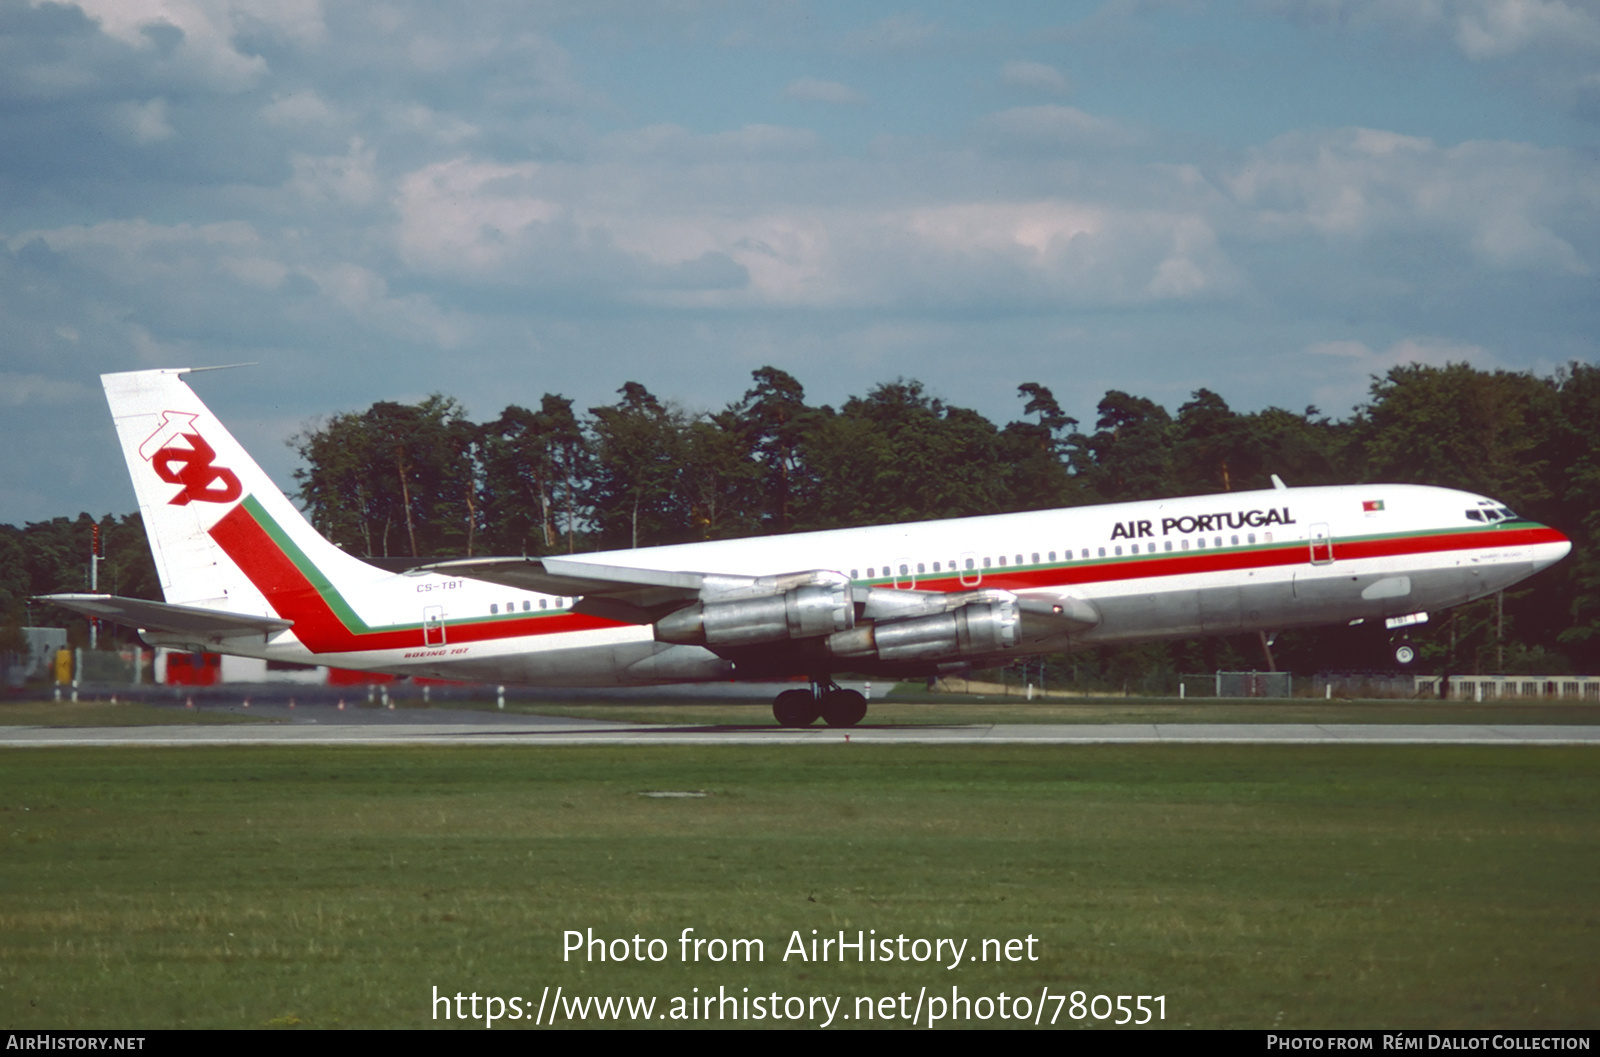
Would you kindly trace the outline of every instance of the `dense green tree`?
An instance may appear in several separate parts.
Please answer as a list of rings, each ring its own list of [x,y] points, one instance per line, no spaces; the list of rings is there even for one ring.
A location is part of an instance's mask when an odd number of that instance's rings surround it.
[[[1174,470],[1181,493],[1198,494],[1244,490],[1267,483],[1261,471],[1261,445],[1249,419],[1232,411],[1222,397],[1207,389],[1194,391],[1192,400],[1181,406],[1173,431],[1173,450]]]
[[[1364,480],[1400,483],[1423,483],[1460,488],[1493,496],[1522,509],[1551,497],[1547,463],[1536,457],[1540,431],[1555,413],[1554,391],[1548,383],[1529,374],[1479,371],[1465,364],[1451,364],[1443,368],[1414,364],[1393,369],[1372,384],[1372,400],[1357,414],[1354,426],[1359,452],[1359,474]]]
[[[901,380],[876,387],[863,398],[851,398],[836,415],[824,408],[803,442],[803,457],[808,473],[804,527],[816,528],[909,521],[990,513],[1005,509],[1007,496],[999,458],[998,430],[980,414],[927,397],[920,382]]]
[[[589,446],[568,399],[546,393],[537,412],[514,405],[506,407],[499,419],[481,428],[483,516],[487,549],[500,554],[544,554],[558,549],[574,551],[581,513],[585,508],[582,498],[583,484],[588,474]]]
[[[615,404],[590,409],[595,463],[588,496],[601,546],[635,547],[692,538],[691,518],[678,481],[685,457],[685,416],[664,406],[641,384],[628,381],[619,391],[622,398]]]
[[[803,387],[788,373],[767,365],[752,372],[755,385],[745,393],[741,401],[729,409],[737,418],[747,452],[758,463],[763,504],[761,513],[763,525],[774,531],[787,532],[796,524],[795,497],[806,490],[801,452],[805,435],[817,422],[818,412],[805,404]]]
[[[1172,493],[1174,484],[1172,420],[1166,410],[1149,400],[1112,389],[1098,404],[1097,432],[1091,435],[1075,433],[1068,438],[1070,461],[1079,478],[1103,501],[1123,501],[1153,498]]]
[[[477,431],[456,401],[436,393],[415,406],[379,401],[365,412],[336,415],[320,428],[306,431],[290,441],[308,465],[296,471],[302,503],[313,523],[332,541],[356,553],[380,557],[463,554],[472,550],[478,518],[474,459]]]
[[[1038,415],[1038,422],[1014,421],[1005,426],[998,439],[998,466],[1007,496],[1003,508],[1007,510],[1047,509],[1075,505],[1084,501],[1083,491],[1069,470],[1067,437],[1076,420],[1064,414],[1050,389],[1030,381],[1019,386],[1019,395],[1028,398],[1023,415]]]
[[[1271,475],[1276,474],[1290,486],[1330,485],[1348,482],[1352,477],[1341,468],[1347,454],[1349,429],[1345,424],[1331,422],[1314,406],[1308,406],[1302,415],[1273,406],[1250,416],[1252,433],[1257,447],[1258,478],[1247,481],[1246,488],[1268,487]]]
[[[0,625],[21,626],[31,623],[62,625],[72,629],[73,642],[87,642],[85,618],[30,599],[44,594],[89,591],[92,582],[90,557],[97,528],[100,542],[99,591],[131,597],[161,599],[160,586],[138,513],[117,518],[108,515],[97,520],[85,513],[72,520],[62,517],[17,528],[0,525]],[[128,635],[126,629],[101,634],[101,644],[109,645]]]
[[[1600,666],[1600,366],[1574,363],[1556,374],[1556,411],[1544,449],[1545,463],[1560,475],[1551,486],[1558,492],[1547,518],[1574,540],[1574,553],[1568,560],[1563,593],[1565,604],[1559,608],[1558,641],[1592,669]]]
[[[731,411],[688,421],[682,436],[682,462],[679,483],[688,507],[690,523],[695,539],[720,539],[757,534],[765,527],[762,515],[764,465],[753,458],[742,422],[736,414]]]

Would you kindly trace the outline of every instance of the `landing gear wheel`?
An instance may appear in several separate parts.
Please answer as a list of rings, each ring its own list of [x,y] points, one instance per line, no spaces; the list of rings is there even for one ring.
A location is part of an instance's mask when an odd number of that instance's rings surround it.
[[[848,727],[856,725],[864,718],[868,706],[865,697],[857,691],[846,689],[837,689],[825,693],[819,700],[821,714],[827,725],[833,727]]]
[[[773,703],[773,714],[779,725],[785,727],[803,727],[811,725],[819,716],[818,701],[809,689],[791,689],[778,694]]]
[[[1391,646],[1396,663],[1402,666],[1407,666],[1413,663],[1416,658],[1416,652],[1409,634],[1403,632],[1391,638]]]

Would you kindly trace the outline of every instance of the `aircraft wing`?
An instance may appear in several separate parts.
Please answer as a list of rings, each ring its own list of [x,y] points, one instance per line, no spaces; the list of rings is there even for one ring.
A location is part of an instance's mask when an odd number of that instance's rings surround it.
[[[199,635],[215,638],[252,634],[269,635],[293,627],[293,621],[282,619],[100,594],[56,594],[36,597],[86,615],[140,629]]]
[[[707,574],[612,566],[552,557],[541,558],[510,557],[506,558],[465,559],[433,563],[414,570],[463,577],[529,591],[579,598],[573,611],[632,623],[652,623],[661,616],[699,598],[708,578]],[[728,577],[709,577],[720,582]]]
[[[670,612],[695,602],[772,593],[812,576],[843,578],[841,574],[818,571],[761,577],[645,569],[549,556],[541,559],[519,557],[457,560],[426,565],[417,570],[477,579],[510,587],[578,598],[574,611],[637,624],[653,623]],[[1063,629],[1082,630],[1099,624],[1100,612],[1087,600],[1064,592],[1017,596],[1017,606],[1037,634],[1051,634]],[[849,591],[855,602],[864,604],[863,615],[883,622],[920,616],[960,604],[958,597],[935,592],[854,586]]]

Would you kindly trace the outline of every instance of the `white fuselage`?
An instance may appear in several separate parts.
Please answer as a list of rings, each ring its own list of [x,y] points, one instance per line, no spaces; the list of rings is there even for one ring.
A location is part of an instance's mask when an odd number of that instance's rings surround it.
[[[1563,557],[1571,547],[1559,532],[1515,517],[1484,496],[1425,486],[1366,485],[1277,489],[657,547],[570,557],[575,562],[667,572],[762,576],[808,570],[837,570],[858,586],[944,592],[997,588],[1027,599],[1086,602],[1099,616],[1091,627],[1032,626],[1019,646],[989,660],[1112,643],[1340,623],[1443,609],[1504,589]],[[658,643],[652,625],[622,623],[572,612],[573,599],[428,572],[393,575],[365,565],[363,575],[331,577],[312,594],[271,603],[296,626],[275,635],[210,640],[206,648],[289,661],[430,677],[561,685],[622,685],[732,678],[757,673],[746,660],[704,647]],[[179,634],[146,635],[176,645],[194,645]],[[755,667],[769,675],[782,658]],[[790,674],[812,674],[798,661]]]

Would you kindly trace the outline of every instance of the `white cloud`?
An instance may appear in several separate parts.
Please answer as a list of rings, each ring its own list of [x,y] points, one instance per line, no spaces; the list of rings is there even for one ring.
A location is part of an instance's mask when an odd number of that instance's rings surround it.
[[[786,87],[784,95],[792,99],[811,102],[820,102],[838,105],[847,105],[858,104],[864,101],[862,96],[852,88],[840,82],[820,80],[808,77],[794,80]]]
[[[980,131],[993,141],[1010,145],[1040,148],[1126,147],[1136,143],[1139,137],[1131,130],[1115,122],[1095,116],[1075,107],[1049,104],[1008,109],[988,115],[979,124]]]
[[[337,124],[339,119],[333,108],[314,90],[303,90],[292,94],[275,96],[271,102],[261,108],[261,116],[269,125],[294,130],[308,127],[329,127]]]
[[[42,375],[0,371],[0,403],[13,407],[41,405],[58,406],[71,404],[81,400],[88,391],[87,386]]]
[[[38,229],[22,232],[7,241],[13,251],[19,250],[37,238],[58,253],[89,251],[81,255],[87,260],[107,262],[113,257],[159,259],[166,248],[194,245],[239,247],[259,245],[260,239],[252,225],[237,220],[197,225],[187,224],[165,225],[155,224],[141,218],[127,221],[107,221],[92,225],[73,225],[52,229]]]
[[[1015,303],[1124,305],[1225,295],[1238,290],[1243,278],[1219,247],[1210,223],[1202,216],[1099,202],[1045,200],[1004,204],[968,203],[931,207],[887,218],[878,241],[899,257],[872,288],[893,300],[915,302],[932,297],[950,304]]]
[[[402,177],[395,199],[400,218],[398,237],[400,252],[408,264],[425,271],[458,272],[487,276],[508,266],[536,234],[536,229],[568,214],[561,206],[535,193],[540,166],[531,162],[515,165],[476,162],[463,158],[431,165]]]
[[[1066,77],[1056,68],[1043,63],[1025,60],[1010,60],[1002,64],[999,77],[1004,84],[1031,90],[1054,94],[1067,94],[1071,87]]]
[[[218,265],[241,284],[266,290],[278,289],[291,272],[281,261],[260,255],[240,256],[229,256],[218,257]]]
[[[1375,351],[1362,342],[1345,340],[1315,343],[1307,348],[1307,354],[1332,357],[1348,361],[1357,369],[1367,374],[1382,374],[1398,366],[1413,364],[1441,367],[1450,363],[1465,362],[1481,368],[1491,368],[1498,365],[1496,358],[1483,346],[1432,336],[1415,336],[1398,340],[1382,351]]]
[[[304,46],[318,43],[326,33],[319,0],[70,0],[108,35],[142,52],[158,53],[166,42],[173,50],[171,69],[184,71],[213,88],[231,92],[244,91],[258,83],[268,68],[262,56],[244,54],[235,45],[235,38],[243,32],[257,31]],[[36,7],[51,0],[30,0]],[[169,34],[175,34],[177,40],[168,42]]]
[[[1600,49],[1600,22],[1591,11],[1585,11],[1560,0],[1480,0],[1474,4],[1464,4],[1455,19],[1455,38],[1464,53],[1475,58],[1495,57],[1531,47],[1551,45],[1567,48]]]
[[[297,154],[291,156],[293,172],[289,185],[303,200],[310,202],[326,202],[341,205],[363,207],[377,201],[383,190],[375,170],[377,155],[358,138],[351,141],[348,151],[342,155],[315,157]]]
[[[905,52],[921,50],[930,45],[940,34],[939,25],[911,13],[885,18],[872,26],[851,34],[847,41],[848,45],[861,50],[883,50]]]
[[[481,131],[478,126],[456,115],[416,103],[399,106],[390,112],[390,119],[393,124],[403,129],[408,135],[425,137],[451,149],[479,136]]]
[[[142,104],[130,102],[118,104],[117,111],[124,128],[132,139],[140,145],[146,145],[174,137],[175,131],[167,119],[167,104],[165,99],[159,97]]]
[[[916,211],[908,217],[906,225],[909,230],[933,246],[946,250],[969,252],[1021,250],[1036,261],[1062,255],[1074,240],[1100,234],[1107,224],[1103,211],[1095,207],[1063,202],[1040,202],[995,205],[987,204],[943,206]]]
[[[1600,201],[1600,189],[1585,165],[1566,150],[1499,142],[1470,142],[1446,149],[1426,139],[1364,129],[1347,129],[1315,134],[1298,133],[1281,137],[1255,150],[1222,180],[1237,202],[1248,210],[1259,232],[1272,237],[1312,232],[1333,240],[1356,241],[1407,234],[1416,239],[1445,238],[1492,268],[1588,275],[1593,267],[1558,230],[1592,228]]]
[[[1393,368],[1414,364],[1441,368],[1453,363],[1466,363],[1478,369],[1491,370],[1502,366],[1497,356],[1481,345],[1433,336],[1414,336],[1398,340],[1382,350],[1375,350],[1361,341],[1339,340],[1315,343],[1303,350],[1307,357],[1324,358],[1332,368],[1331,372],[1312,366],[1313,373],[1323,374],[1325,380],[1314,389],[1316,404],[1336,413],[1341,408],[1355,405],[1366,395],[1372,378],[1385,376]]]
[[[1576,4],[1563,0],[1276,0],[1275,6],[1295,16],[1313,21],[1445,35],[1467,56],[1483,60],[1535,48],[1590,51],[1600,50],[1600,22],[1590,5]]]
[[[1474,62],[1494,65],[1501,81],[1522,81],[1547,98],[1591,121],[1597,115],[1592,89],[1587,85],[1600,55],[1600,9],[1590,0],[1268,0],[1269,4],[1299,21],[1337,25],[1359,33],[1374,33],[1401,40],[1437,42],[1458,52]]]

